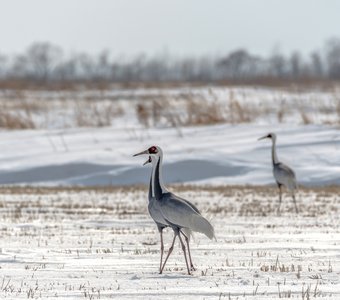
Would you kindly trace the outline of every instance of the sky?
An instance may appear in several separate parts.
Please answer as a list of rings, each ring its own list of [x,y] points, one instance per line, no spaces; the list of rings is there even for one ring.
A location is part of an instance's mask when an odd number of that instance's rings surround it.
[[[254,54],[265,55],[272,53],[275,49],[285,53],[297,50],[307,55],[313,50],[322,48],[326,40],[332,37],[340,37],[340,1],[336,0],[140,0],[34,0],[27,1],[17,0],[0,0],[0,53],[12,54],[22,52],[32,43],[38,41],[47,41],[60,46],[68,53],[83,51],[93,54],[106,49],[114,54],[131,56],[142,52],[150,55],[166,52],[179,56],[200,55],[219,55],[241,47],[247,49]]]

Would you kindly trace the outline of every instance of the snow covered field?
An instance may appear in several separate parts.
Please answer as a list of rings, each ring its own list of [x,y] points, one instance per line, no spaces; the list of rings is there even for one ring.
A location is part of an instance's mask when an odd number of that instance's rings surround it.
[[[258,185],[274,183],[272,176],[270,141],[257,141],[257,139],[271,131],[277,132],[278,138],[278,158],[289,164],[296,172],[299,183],[305,185],[324,185],[340,183],[340,132],[337,128],[323,125],[226,125],[220,125],[183,128],[181,137],[174,128],[147,129],[139,128],[95,128],[60,130],[42,130],[8,131],[0,132],[0,184],[71,185],[111,185],[115,186],[148,183],[149,168],[141,166],[145,158],[133,158],[132,155],[154,144],[161,146],[164,150],[165,182],[176,183],[194,182],[208,184],[249,184]]]
[[[123,188],[88,190],[84,189],[37,189],[3,188],[0,193],[0,299],[45,299],[49,298],[68,299],[265,299],[289,298],[298,299],[340,299],[340,232],[339,228],[340,214],[339,188],[302,189],[297,196],[301,212],[298,216],[294,213],[293,205],[288,196],[284,198],[281,217],[276,216],[277,192],[274,188],[211,187],[202,189],[194,186],[176,187],[176,192],[194,202],[204,214],[210,218],[216,229],[217,242],[211,241],[197,233],[191,246],[194,263],[198,270],[188,277],[180,248],[177,244],[163,275],[158,275],[159,249],[159,235],[146,210],[146,190],[137,188]],[[165,235],[166,247],[170,244],[172,234],[168,230]]]
[[[272,131],[278,134],[278,156],[296,171],[299,183],[305,185],[327,185],[340,183],[340,93],[338,88],[328,91],[301,91],[243,87],[202,87],[198,88],[139,89],[88,90],[51,92],[45,91],[0,91],[0,122],[15,122],[18,118],[34,124],[35,129],[0,131],[0,184],[57,185],[111,185],[115,186],[147,183],[148,169],[141,167],[142,159],[132,158],[133,154],[155,144],[164,148],[165,180],[172,183],[237,184],[273,184],[270,161],[270,141],[256,141],[259,137]]]
[[[340,91],[296,93],[263,89],[199,88],[188,92],[184,89],[120,91],[54,93],[40,91],[13,95],[7,91],[0,91],[0,124],[33,125],[31,130],[0,130],[0,209],[0,299],[42,299],[58,297],[62,299],[267,299],[287,298],[304,299],[340,299],[340,130]],[[147,214],[147,187],[151,166],[142,166],[145,158],[131,156],[152,145],[162,146],[164,153],[164,180],[180,195],[194,202],[203,214],[211,220],[216,229],[217,242],[196,234],[191,247],[196,270],[191,277],[187,275],[184,260],[178,244],[163,275],[158,275],[159,253],[159,237],[155,226]],[[300,187],[297,196],[300,214],[296,215],[290,198],[285,194],[281,216],[275,215],[278,196],[272,174],[270,140],[256,140],[269,132],[276,132],[279,159],[288,164],[295,170]],[[209,118],[202,124],[195,118],[206,113]],[[169,246],[172,234],[167,230],[165,241]],[[211,121],[211,113],[216,113],[220,119]],[[160,108],[159,96],[166,103]]]

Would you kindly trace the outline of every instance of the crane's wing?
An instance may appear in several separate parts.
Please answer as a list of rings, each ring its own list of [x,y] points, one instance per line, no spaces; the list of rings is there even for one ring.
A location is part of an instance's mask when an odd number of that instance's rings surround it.
[[[215,236],[213,227],[208,220],[195,211],[195,209],[185,201],[171,193],[166,193],[168,194],[163,194],[163,198],[161,202],[161,211],[164,218],[166,220],[171,224],[180,227],[185,228],[205,234],[209,239],[213,239]]]
[[[171,193],[174,198],[175,196],[175,198],[183,201],[189,205],[194,211],[201,215],[200,211],[198,209],[194,204],[187,200],[175,195]]]

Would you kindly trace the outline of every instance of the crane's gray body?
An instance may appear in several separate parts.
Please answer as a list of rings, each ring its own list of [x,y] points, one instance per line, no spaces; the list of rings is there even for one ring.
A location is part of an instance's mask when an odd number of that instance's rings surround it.
[[[148,198],[149,200],[148,207],[148,211],[151,217],[157,225],[159,231],[163,230],[166,227],[171,226],[174,230],[175,224],[165,218],[162,212],[162,202],[164,210],[164,201],[167,201],[167,199],[178,198],[178,197],[171,193],[162,194],[159,180],[159,176],[155,177],[155,170],[153,170],[151,175]],[[184,235],[189,239],[192,234],[191,230],[187,227],[180,229]],[[196,206],[185,199],[180,199],[183,201],[193,209],[196,213],[200,214],[200,213]],[[151,157],[153,168],[157,167],[156,157]],[[154,186],[157,190],[157,196],[162,195],[157,201],[156,194],[156,190],[154,191]],[[154,196],[153,195],[154,192]]]
[[[212,226],[200,213],[196,206],[186,200],[179,197],[168,191],[163,184],[161,168],[162,160],[161,154],[157,159],[156,164],[153,171],[153,188],[154,188],[153,192],[155,197],[159,204],[160,210],[163,217],[167,224],[173,228],[177,228],[183,231],[184,230],[196,231],[204,234],[211,239],[215,237],[214,230]]]
[[[160,233],[164,228],[169,227],[174,227],[174,224],[165,219],[163,213],[162,215],[161,206],[161,202],[156,200],[156,198],[151,196],[153,195],[150,192],[152,190],[152,186],[150,182],[149,196],[148,210],[149,214],[156,224]],[[190,229],[188,228],[182,228],[182,230],[181,230],[186,237],[190,239],[190,237],[192,234]],[[188,204],[192,206],[192,208],[198,212],[199,213],[198,209],[192,204],[189,201],[183,200],[189,203]]]
[[[295,173],[291,168],[284,164],[280,162],[276,163],[273,163],[273,174],[275,179],[278,184],[283,185],[289,190],[292,191],[296,189],[297,185]]]
[[[162,214],[168,225],[174,228],[179,228],[181,231],[186,232],[196,231],[204,234],[210,239],[214,239],[214,230],[212,226],[194,207],[185,200],[169,192],[170,193],[164,193],[160,201],[160,205]]]

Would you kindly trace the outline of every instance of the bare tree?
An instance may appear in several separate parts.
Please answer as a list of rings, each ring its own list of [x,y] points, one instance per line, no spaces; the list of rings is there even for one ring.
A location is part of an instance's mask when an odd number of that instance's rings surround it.
[[[329,40],[326,45],[326,56],[328,68],[328,73],[331,78],[340,79],[340,39],[338,39],[334,38],[334,39]]]
[[[291,74],[294,79],[299,78],[302,72],[302,59],[300,53],[296,51],[295,51],[291,54],[290,59],[290,68]]]
[[[29,65],[27,56],[23,55],[18,55],[14,57],[14,58],[9,71],[8,70],[9,78],[16,79],[25,79],[28,77],[28,73]]]
[[[8,70],[8,63],[9,61],[7,56],[0,54],[0,79],[2,79],[6,78]]]
[[[95,69],[94,79],[98,81],[106,81],[110,79],[111,77],[112,71],[110,59],[110,54],[108,50],[105,50],[98,54],[98,55],[96,59],[95,66],[94,65]]]
[[[311,53],[311,69],[314,76],[318,78],[322,78],[324,74],[324,68],[321,56],[319,52],[315,51]]]
[[[58,46],[55,46],[47,42],[41,43],[36,43],[29,47],[26,55],[28,67],[28,72],[30,76],[34,79],[41,81],[48,81],[54,69],[58,64],[61,61],[62,51]]]
[[[197,79],[201,81],[211,81],[215,79],[216,78],[214,74],[215,73],[214,66],[215,68],[214,60],[208,57],[202,57],[202,58],[197,60],[198,76],[198,78]]]
[[[246,81],[250,79],[267,79],[271,77],[287,79],[320,78],[326,78],[340,79],[340,39],[333,39],[327,42],[324,53],[314,51],[308,59],[296,51],[285,57],[276,47],[270,57],[261,57],[253,55],[244,49],[238,49],[220,57],[214,57],[210,56],[178,58],[171,56],[165,51],[153,56],[142,54],[132,57],[121,56],[113,59],[108,51],[103,51],[96,55],[91,55],[84,53],[78,53],[65,57],[61,49],[49,43],[36,43],[30,46],[26,53],[17,55],[13,57],[0,56],[0,80],[17,80],[22,83],[36,81],[43,83],[52,81],[65,83],[67,81],[72,83],[93,81],[97,84],[111,82],[127,83],[131,82],[196,81],[208,82],[227,79]]]
[[[63,61],[55,67],[53,74],[53,78],[54,80],[65,81],[74,81],[78,79],[79,79],[79,75],[77,72],[77,59],[76,57],[72,57],[68,59],[64,61]]]
[[[275,77],[282,78],[286,76],[287,72],[287,63],[285,58],[277,49],[272,55],[269,60],[271,72]]]
[[[236,79],[245,79],[253,77],[256,72],[257,74],[256,68],[258,60],[255,56],[250,55],[247,51],[243,49],[239,49],[230,53],[227,57],[219,61],[218,65],[221,70],[223,75],[227,78]]]
[[[195,69],[196,67],[195,60],[191,58],[187,58],[183,60],[182,60],[179,67],[180,67],[181,80],[187,81],[194,80],[195,74],[196,73]]]
[[[92,79],[95,75],[95,62],[93,58],[89,55],[85,53],[81,53],[77,55],[75,59],[76,71],[77,74],[79,79],[84,80],[88,80]]]

